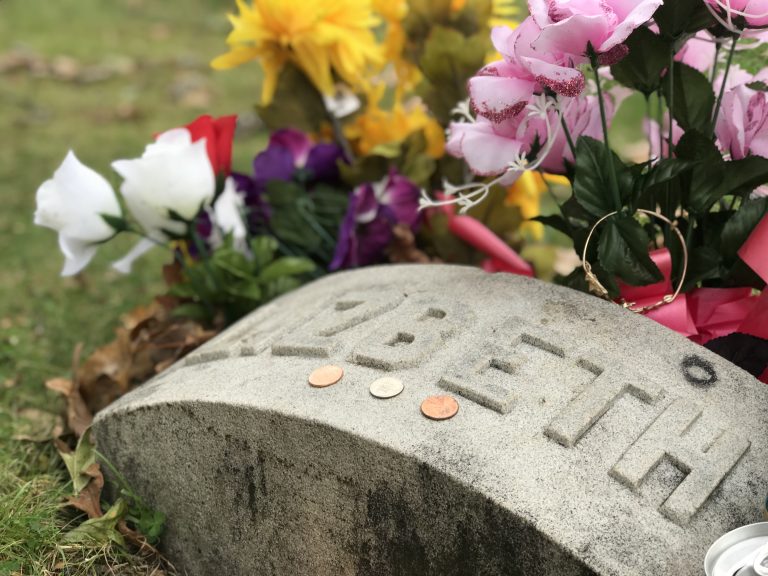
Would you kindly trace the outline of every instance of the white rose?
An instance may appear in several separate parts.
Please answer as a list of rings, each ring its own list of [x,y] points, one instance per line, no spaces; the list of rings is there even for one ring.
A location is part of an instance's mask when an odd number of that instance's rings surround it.
[[[114,265],[119,271],[128,272],[134,260],[152,248],[153,243],[167,240],[166,231],[176,234],[185,234],[187,224],[171,218],[171,212],[191,222],[200,210],[211,203],[215,192],[215,175],[206,150],[206,138],[193,143],[190,132],[183,127],[162,133],[154,143],[147,146],[141,158],[129,160],[118,160],[112,163],[112,167],[124,180],[120,190],[131,213],[150,239],[143,240],[125,257]]]
[[[121,209],[113,189],[104,177],[80,162],[71,150],[51,179],[44,182],[38,189],[36,195],[37,206],[34,217],[35,224],[56,230],[59,234],[59,245],[66,259],[61,275],[68,276],[76,274],[86,266],[96,253],[98,243],[105,241],[115,234],[115,230],[105,222],[101,215],[122,217]]]
[[[234,248],[244,254],[247,254],[247,228],[243,216],[245,202],[244,197],[236,188],[236,183],[232,177],[228,177],[225,181],[224,189],[213,205],[212,218],[214,226],[224,234],[232,234]],[[214,245],[220,244],[222,239],[213,235]]]

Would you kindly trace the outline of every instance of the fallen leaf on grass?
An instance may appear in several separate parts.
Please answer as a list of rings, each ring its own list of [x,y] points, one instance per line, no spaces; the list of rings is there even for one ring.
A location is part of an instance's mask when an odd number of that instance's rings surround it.
[[[17,414],[17,420],[14,426],[14,433],[12,439],[17,440],[36,442],[46,442],[60,435],[63,431],[64,422],[62,416],[45,411],[32,408],[27,408],[20,410]]]
[[[64,443],[61,440],[56,443],[59,449],[59,453],[66,466],[72,480],[74,494],[77,496],[91,481],[93,477],[89,472],[94,464],[96,464],[96,453],[92,441],[90,430],[87,430],[79,440],[74,452]]]
[[[80,384],[80,390],[89,410],[94,413],[102,409],[134,387],[145,382],[217,334],[217,330],[207,330],[200,324],[192,320],[173,317],[168,309],[156,302],[148,307],[140,307],[121,318],[122,325],[116,330],[116,339],[95,351],[77,370],[77,379]],[[173,271],[169,269],[167,273],[172,276]]]
[[[104,478],[98,463],[95,462],[81,473],[92,478],[83,489],[75,496],[67,498],[69,505],[86,513],[90,519],[101,517],[103,514],[100,503],[101,495],[104,485]]]
[[[67,404],[66,414],[68,427],[74,432],[77,437],[80,437],[90,425],[93,419],[93,415],[85,403],[80,393],[79,387],[75,381],[63,378],[54,378],[45,382],[46,387],[51,390],[60,393],[65,397]]]
[[[123,536],[117,529],[118,522],[122,519],[125,514],[127,505],[123,499],[118,499],[110,508],[106,513],[99,517],[87,520],[75,528],[64,535],[63,540],[69,543],[96,544],[106,544],[113,542],[121,546],[125,546],[125,541]]]

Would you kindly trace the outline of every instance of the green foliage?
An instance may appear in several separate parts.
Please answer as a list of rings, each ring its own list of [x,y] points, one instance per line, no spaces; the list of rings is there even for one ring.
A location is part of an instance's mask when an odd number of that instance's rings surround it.
[[[629,37],[625,43],[629,50],[628,55],[618,63],[611,67],[611,72],[615,80],[628,87],[639,91],[647,96],[657,91],[661,86],[663,77],[662,73],[668,66],[671,46],[670,42],[652,32],[649,28],[639,26]]]
[[[273,101],[269,106],[256,106],[259,116],[270,131],[282,128],[291,127],[308,132],[318,132],[323,121],[328,121],[328,116],[322,98],[315,87],[300,70],[291,65],[286,65],[280,75]]]
[[[234,247],[231,237],[227,237],[223,245],[201,259],[183,266],[183,281],[171,287],[169,294],[183,300],[182,304],[174,309],[174,315],[212,322],[218,313],[223,313],[226,324],[233,322],[262,304],[297,287],[307,280],[316,269],[316,265],[308,258],[289,256],[279,256],[278,251],[278,242],[270,236],[259,236],[250,241],[250,255],[245,255]]]
[[[424,77],[418,91],[433,114],[444,126],[449,122],[451,109],[460,101],[466,99],[466,82],[482,67],[488,48],[488,39],[486,33],[467,36],[453,29],[437,26],[432,31],[425,44],[423,55],[419,61],[419,65]]]
[[[702,1],[698,0],[676,0],[666,2],[656,10],[653,18],[659,27],[662,37],[675,40],[683,36],[694,34],[698,31],[710,27],[715,23],[713,18]]]
[[[702,132],[708,131],[711,125],[712,111],[715,104],[715,97],[709,80],[699,71],[683,63],[675,62],[672,73],[674,94],[670,94],[670,83],[667,79],[663,84],[664,95],[668,105],[672,101],[673,116],[683,130],[698,130]]]
[[[578,140],[576,146],[576,170],[573,185],[574,195],[582,207],[591,214],[599,217],[620,208],[615,205],[611,190],[609,171],[612,163],[616,172],[621,200],[625,203],[631,199],[633,181],[632,175],[619,157],[602,142],[582,135]]]
[[[650,240],[645,230],[632,216],[619,214],[612,216],[605,221],[599,240],[598,255],[599,260],[605,271],[620,277],[626,282],[633,285],[645,285],[654,283],[662,280],[662,274],[650,258],[648,248]]]

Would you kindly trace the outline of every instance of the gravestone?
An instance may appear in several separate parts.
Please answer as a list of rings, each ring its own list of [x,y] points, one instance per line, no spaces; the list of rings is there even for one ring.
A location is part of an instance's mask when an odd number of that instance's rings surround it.
[[[452,266],[389,266],[331,275],[264,306],[169,370],[99,413],[95,425],[98,447],[149,503],[169,516],[163,547],[170,558],[190,575],[524,575],[699,576],[707,547],[723,532],[760,519],[760,503],[768,488],[768,387],[724,360],[654,322],[587,295],[529,279]],[[448,421],[423,418],[418,406],[427,396],[450,394],[460,402],[459,413]],[[344,368],[342,381],[325,389],[308,386],[308,374],[327,363]],[[368,385],[385,376],[403,381],[404,391],[390,400],[372,397]]]

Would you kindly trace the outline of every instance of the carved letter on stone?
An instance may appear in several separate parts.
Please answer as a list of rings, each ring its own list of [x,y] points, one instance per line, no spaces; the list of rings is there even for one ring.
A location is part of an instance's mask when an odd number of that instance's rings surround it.
[[[405,299],[401,292],[384,292],[380,289],[376,290],[346,293],[343,297],[332,300],[326,308],[299,330],[272,345],[272,353],[278,356],[329,357],[338,349],[338,342],[334,336],[396,308]]]
[[[624,395],[631,394],[645,403],[653,404],[664,395],[661,387],[640,377],[628,377],[611,370],[605,371],[591,362],[582,359],[577,362],[578,366],[593,373],[595,377],[590,384],[563,409],[549,424],[545,430],[545,434],[566,447],[573,447],[591,427]]]
[[[389,319],[381,328],[358,344],[351,354],[350,361],[357,364],[389,371],[416,366],[441,347],[445,341],[469,321],[469,313],[457,302],[442,303],[433,296],[416,295],[410,297],[399,309],[397,314],[391,315]]]
[[[712,423],[706,416],[702,418],[702,409],[689,401],[678,399],[670,405],[626,452],[611,470],[610,474],[637,492],[643,481],[666,456],[687,476],[661,506],[660,512],[679,525],[685,525],[705,503],[712,493],[750,447],[750,441]],[[702,436],[690,433],[695,426],[706,426],[705,432],[711,433],[708,440],[701,441]]]
[[[446,390],[459,394],[485,407],[506,415],[511,409],[517,396],[515,377],[523,364],[531,360],[519,347],[523,343],[553,355],[558,361],[565,356],[564,349],[543,338],[526,333],[519,335],[519,329],[512,320],[498,329],[503,334],[513,334],[517,332],[518,336],[509,336],[507,340],[497,334],[494,340],[485,344],[478,352],[473,352],[463,360],[459,367],[441,378],[439,385]]]

